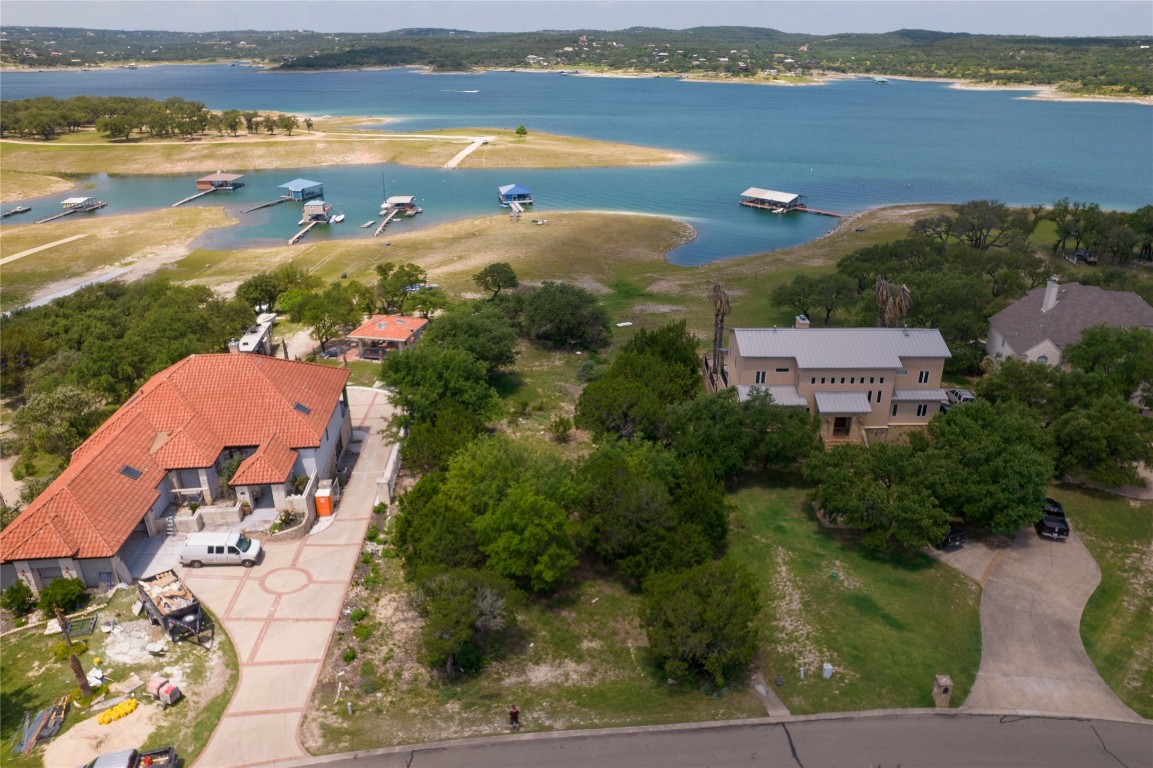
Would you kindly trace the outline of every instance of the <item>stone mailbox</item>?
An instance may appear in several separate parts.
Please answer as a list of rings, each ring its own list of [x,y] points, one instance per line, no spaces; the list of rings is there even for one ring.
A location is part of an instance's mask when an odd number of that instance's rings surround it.
[[[949,707],[953,687],[953,683],[950,676],[946,675],[936,675],[933,687],[933,699],[937,708],[945,708]]]

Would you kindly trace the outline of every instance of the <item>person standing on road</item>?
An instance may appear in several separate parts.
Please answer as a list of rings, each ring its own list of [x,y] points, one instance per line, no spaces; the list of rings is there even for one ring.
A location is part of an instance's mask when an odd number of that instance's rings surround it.
[[[514,731],[520,730],[519,711],[517,707],[514,703],[508,713],[509,722],[510,728]]]

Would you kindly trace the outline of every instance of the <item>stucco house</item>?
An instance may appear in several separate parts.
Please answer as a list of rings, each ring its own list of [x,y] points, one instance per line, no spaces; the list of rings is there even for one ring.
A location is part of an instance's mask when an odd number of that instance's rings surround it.
[[[895,439],[911,430],[924,427],[948,398],[940,385],[944,363],[951,355],[939,330],[904,328],[811,328],[803,315],[794,328],[732,328],[726,359],[726,380],[744,400],[754,388],[765,388],[779,405],[805,408],[820,419],[820,434],[826,445],[849,442],[862,443]]]
[[[351,419],[345,391],[348,370],[257,355],[211,354],[190,356],[155,375],[74,452],[65,471],[0,534],[0,581],[5,587],[19,577],[37,592],[56,578],[80,578],[91,588],[134,579],[123,555],[129,538],[163,536],[175,531],[178,511],[188,530],[200,529],[208,512],[239,522],[246,508],[295,509],[315,516],[315,493],[320,480],[334,477],[339,457],[351,440]],[[240,461],[227,484],[220,473]]]
[[[1064,347],[1079,341],[1084,330],[1099,325],[1121,328],[1143,327],[1153,331],[1153,308],[1133,291],[1112,291],[1073,282],[1062,284],[1052,277],[1044,287],[1035,289],[990,318],[986,350],[991,357],[1011,358],[1057,366],[1061,364]]]

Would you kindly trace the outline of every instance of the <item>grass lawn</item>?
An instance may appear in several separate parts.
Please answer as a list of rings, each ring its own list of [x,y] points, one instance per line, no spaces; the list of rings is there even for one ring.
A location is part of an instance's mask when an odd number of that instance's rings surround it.
[[[1059,495],[1073,526],[1101,568],[1102,580],[1086,606],[1081,618],[1081,635],[1087,652],[1104,680],[1125,703],[1143,717],[1153,718],[1153,501],[1140,503],[1107,494],[1062,487]]]
[[[218,628],[212,650],[185,642],[172,645],[165,657],[137,663],[122,663],[111,660],[105,653],[105,645],[111,637],[97,629],[93,634],[76,639],[87,641],[89,649],[79,657],[86,671],[94,666],[93,658],[102,658],[101,667],[111,680],[122,680],[134,672],[143,680],[163,669],[179,669],[185,682],[181,686],[186,698],[177,705],[156,715],[156,728],[146,742],[147,746],[175,745],[186,765],[191,765],[206,744],[235,688],[238,668],[235,652],[226,634]],[[0,639],[3,663],[0,667],[0,733],[5,765],[15,768],[43,765],[44,745],[37,747],[32,753],[13,758],[8,752],[21,727],[25,711],[35,712],[75,688],[75,681],[67,664],[55,661],[51,649],[63,640],[60,635],[44,636],[40,630],[30,629]],[[136,595],[135,590],[116,591],[109,603],[97,612],[101,621],[116,616],[121,623],[137,620],[128,610]],[[89,716],[74,704],[57,739],[65,738],[68,730]],[[142,688],[136,691],[138,698],[146,699]]]
[[[420,622],[404,600],[408,590],[396,560],[376,559],[381,585],[369,591],[362,587],[368,568],[361,564],[349,603],[370,610],[371,637],[355,640],[350,627],[340,626],[322,677],[316,689],[302,730],[305,747],[318,754],[507,732],[506,713],[510,703],[518,704],[525,732],[762,717],[766,711],[755,694],[744,684],[716,693],[669,685],[647,659],[645,637],[638,620],[639,598],[612,582],[589,576],[572,590],[545,602],[530,602],[518,611],[519,635],[508,658],[494,660],[479,676],[441,684],[415,659]],[[346,663],[341,659],[349,647],[358,649],[356,659]]]
[[[932,707],[931,691],[935,674],[951,674],[955,688],[952,703],[958,706],[968,694],[980,664],[979,587],[964,576],[920,553],[885,559],[859,550],[855,533],[822,528],[804,501],[805,490],[792,486],[748,485],[732,494],[737,507],[730,537],[732,555],[758,575],[766,610],[761,623],[762,675],[769,681],[781,676],[786,682],[776,690],[793,714],[901,707]],[[820,666],[827,661],[836,669],[830,680],[821,679]],[[806,667],[805,680],[800,682],[799,667]]]

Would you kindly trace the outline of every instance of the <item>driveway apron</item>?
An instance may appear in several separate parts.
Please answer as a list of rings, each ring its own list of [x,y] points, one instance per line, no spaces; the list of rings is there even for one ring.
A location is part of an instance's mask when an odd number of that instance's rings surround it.
[[[1030,527],[1018,533],[1012,547],[1000,553],[988,570],[981,599],[982,661],[972,690],[962,707],[969,709],[1070,714],[1141,721],[1140,717],[1122,703],[1103,681],[1085,651],[1078,628],[1084,606],[1102,578],[1097,563],[1074,532],[1065,543],[1040,538]]]
[[[377,495],[377,481],[391,450],[378,435],[390,411],[383,391],[349,387],[349,396],[355,441],[361,440],[361,451],[332,522],[326,528],[295,542],[268,542],[263,562],[251,569],[221,567],[186,570],[181,573],[197,596],[211,609],[235,645],[240,665],[238,687],[197,764],[197,768],[232,768],[307,757],[297,735],[340,614]]]

